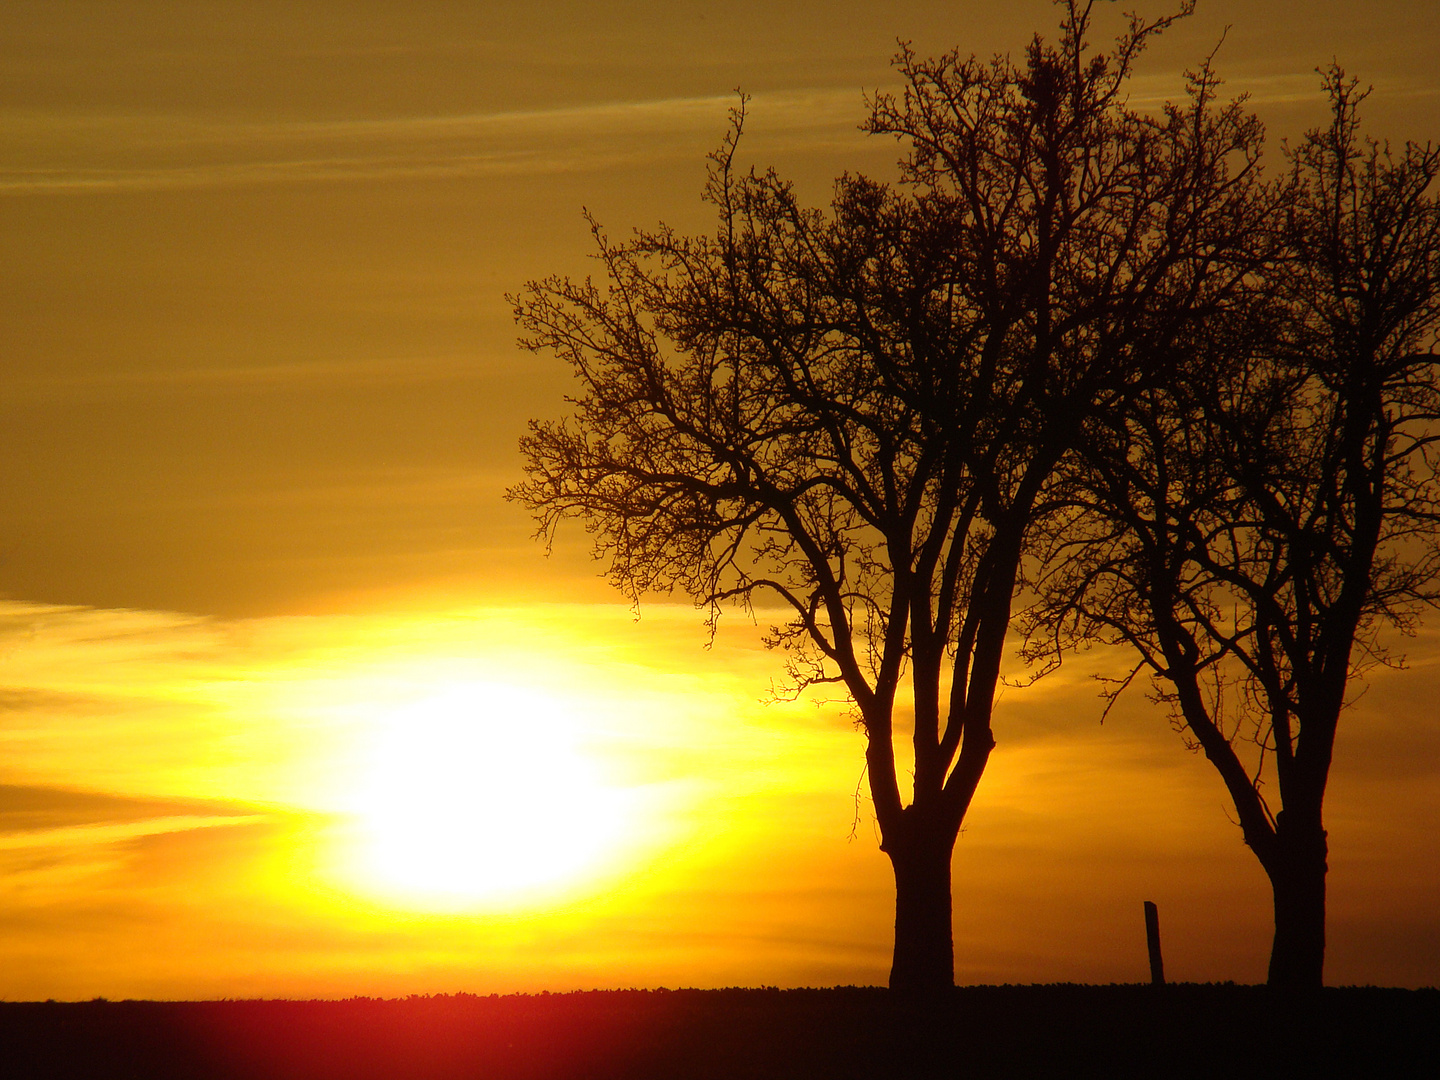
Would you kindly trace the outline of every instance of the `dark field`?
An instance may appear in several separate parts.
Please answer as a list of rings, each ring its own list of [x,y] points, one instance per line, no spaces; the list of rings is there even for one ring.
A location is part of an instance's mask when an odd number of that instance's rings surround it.
[[[1330,989],[1309,998],[1285,998],[1256,987],[1213,985],[1083,987],[1056,986],[960,988],[942,999],[908,1000],[878,989],[618,991],[506,997],[438,996],[399,1000],[170,1002],[0,1003],[0,1075],[20,1077],[305,1080],[540,1078],[1213,1077],[1405,1076],[1440,1077],[1440,990]]]

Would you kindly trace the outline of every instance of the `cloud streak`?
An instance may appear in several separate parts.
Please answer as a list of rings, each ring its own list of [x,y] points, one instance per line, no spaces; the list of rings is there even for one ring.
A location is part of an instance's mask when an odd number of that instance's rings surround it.
[[[602,169],[695,154],[696,148],[718,141],[735,95],[612,103],[558,109],[447,116],[258,123],[213,121],[171,116],[80,117],[22,114],[0,118],[0,140],[10,164],[0,167],[0,193],[19,194],[153,190],[219,186],[546,174]],[[782,139],[788,147],[825,147],[854,137],[865,107],[857,90],[814,90],[758,95],[751,104],[752,144]]]
[[[15,113],[0,116],[0,143],[8,163],[0,167],[0,195],[174,190],[187,188],[534,175],[604,170],[676,158],[691,158],[717,141],[737,97],[725,95],[628,102],[607,102],[555,109],[450,115],[267,122],[216,120],[175,115],[95,116]],[[854,142],[866,107],[859,89],[814,89],[756,94],[751,102],[747,132],[752,149],[827,149]],[[1314,72],[1233,78],[1227,86],[1259,108],[1319,103],[1324,99]],[[1137,77],[1131,103],[1137,108],[1157,108],[1181,91],[1177,73]],[[1440,95],[1440,88],[1399,86],[1379,88],[1378,96],[1413,101]]]
[[[73,834],[78,830],[134,835],[136,830],[151,832],[234,823],[256,816],[257,812],[243,805],[219,800],[141,798],[43,785],[0,784],[0,845],[11,846],[21,843],[46,843],[58,840],[60,833]]]
[[[131,393],[147,397],[161,391],[222,394],[290,388],[382,388],[387,386],[449,382],[496,381],[503,378],[522,379],[523,374],[495,370],[479,361],[475,354],[443,356],[361,357],[289,363],[143,369],[96,370],[71,375],[19,375],[0,385],[0,400],[31,402],[51,398],[72,399],[89,395],[108,400],[117,394]]]

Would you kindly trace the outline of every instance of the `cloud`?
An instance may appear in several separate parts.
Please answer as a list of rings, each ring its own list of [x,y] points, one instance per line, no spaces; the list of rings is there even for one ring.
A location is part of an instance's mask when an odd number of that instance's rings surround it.
[[[614,102],[548,110],[337,121],[224,122],[183,117],[12,115],[0,118],[0,147],[6,147],[8,164],[0,167],[0,193],[20,194],[146,190],[283,183],[321,183],[362,180],[531,175],[598,169],[693,155],[718,141],[736,97],[726,95],[633,102]],[[865,106],[854,90],[811,90],[759,95],[750,103],[750,142],[758,148],[779,138],[790,149],[854,138]]]
[[[31,834],[81,828],[146,825],[162,830],[199,827],[221,821],[228,823],[255,816],[256,811],[246,805],[222,800],[135,797],[41,785],[0,784],[0,844],[15,834]]]
[[[475,354],[440,356],[416,356],[352,358],[293,363],[142,369],[95,370],[73,375],[17,375],[0,388],[0,399],[29,403],[56,398],[69,401],[93,398],[109,401],[127,393],[147,398],[164,391],[191,394],[225,394],[293,389],[331,390],[338,385],[350,390],[455,382],[495,382],[526,377],[520,372],[498,371],[480,361]]]
[[[132,116],[25,114],[0,115],[0,146],[8,150],[0,170],[0,194],[127,191],[280,184],[552,174],[619,167],[674,158],[692,159],[717,143],[736,98],[734,94],[628,102],[616,101],[541,110],[405,117],[270,122],[226,121],[176,115]],[[756,94],[748,107],[747,144],[754,151],[816,149],[855,144],[866,107],[858,89],[820,88]],[[1227,89],[1259,107],[1322,103],[1324,96],[1313,71],[1301,73],[1254,74],[1231,80]],[[1176,72],[1136,77],[1130,102],[1135,108],[1154,109],[1183,92]],[[1440,94],[1436,88],[1399,85],[1380,89],[1381,96],[1417,101]]]
[[[78,707],[92,701],[89,697],[45,689],[0,687],[0,714],[25,712],[38,709],[66,709]]]

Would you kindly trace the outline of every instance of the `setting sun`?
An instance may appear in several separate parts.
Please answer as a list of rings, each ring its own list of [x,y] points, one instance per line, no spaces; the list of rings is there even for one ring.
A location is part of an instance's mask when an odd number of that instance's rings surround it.
[[[603,865],[627,832],[623,793],[606,785],[597,763],[585,756],[581,726],[560,701],[532,691],[485,682],[452,686],[378,716],[351,802],[358,822],[353,870],[365,889],[416,907],[449,907],[502,902],[564,887]]]

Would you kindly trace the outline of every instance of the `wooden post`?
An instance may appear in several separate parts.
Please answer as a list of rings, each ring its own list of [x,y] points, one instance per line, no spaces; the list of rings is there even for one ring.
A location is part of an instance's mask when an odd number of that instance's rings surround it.
[[[1165,985],[1159,932],[1158,909],[1154,902],[1144,901],[1144,908],[1147,942],[1152,985],[1159,986]]]

